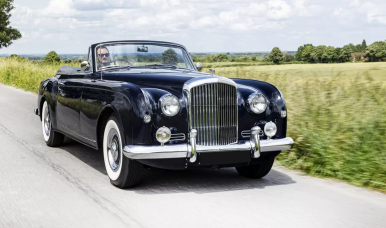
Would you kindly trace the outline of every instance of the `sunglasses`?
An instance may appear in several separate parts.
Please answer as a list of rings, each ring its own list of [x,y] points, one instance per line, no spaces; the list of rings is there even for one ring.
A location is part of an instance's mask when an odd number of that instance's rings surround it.
[[[101,57],[106,56],[104,57],[109,57],[109,53],[105,53],[107,54],[97,54]]]

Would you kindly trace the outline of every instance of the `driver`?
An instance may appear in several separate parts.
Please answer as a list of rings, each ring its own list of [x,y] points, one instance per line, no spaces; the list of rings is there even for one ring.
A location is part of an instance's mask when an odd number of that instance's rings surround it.
[[[109,51],[106,46],[100,46],[96,48],[97,55],[97,59],[99,68],[103,67],[104,66],[109,66],[111,62],[110,60]]]

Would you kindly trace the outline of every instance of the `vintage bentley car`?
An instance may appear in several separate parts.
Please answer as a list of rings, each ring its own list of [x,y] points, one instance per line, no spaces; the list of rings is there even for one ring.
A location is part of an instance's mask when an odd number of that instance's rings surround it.
[[[202,64],[195,66],[185,47],[175,43],[151,41],[116,41],[93,44],[88,49],[88,61],[83,62],[80,67],[62,66],[54,77],[42,81],[40,86],[37,107],[34,111],[41,118],[43,138],[49,147],[60,146],[65,135],[95,149],[103,151],[105,168],[112,184],[120,188],[132,187],[139,183],[144,166],[168,169],[212,168],[235,167],[240,175],[250,178],[260,178],[268,174],[276,157],[281,151],[291,149],[294,140],[286,136],[287,124],[286,104],[283,95],[275,86],[262,81],[241,79],[231,79],[211,74],[199,72]]]

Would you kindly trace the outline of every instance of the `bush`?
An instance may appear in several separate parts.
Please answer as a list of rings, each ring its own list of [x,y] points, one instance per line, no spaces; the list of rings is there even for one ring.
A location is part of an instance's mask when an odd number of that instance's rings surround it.
[[[43,61],[49,63],[59,63],[60,61],[60,56],[54,51],[49,52],[46,56],[45,56]]]

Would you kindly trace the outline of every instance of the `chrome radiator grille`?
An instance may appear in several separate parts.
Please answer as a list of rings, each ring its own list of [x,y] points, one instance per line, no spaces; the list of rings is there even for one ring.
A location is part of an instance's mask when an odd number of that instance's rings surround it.
[[[210,84],[206,84],[194,87],[190,91],[190,102],[189,106],[190,122],[190,129],[197,129],[197,145],[203,145],[207,146],[218,145],[226,145],[237,142],[238,107],[237,102],[237,91],[235,87],[231,85],[220,83],[214,83]]]

